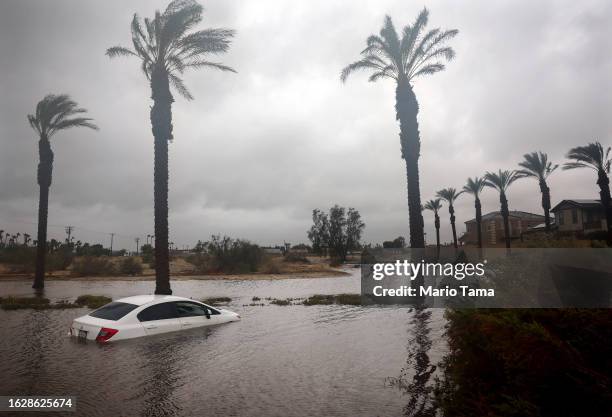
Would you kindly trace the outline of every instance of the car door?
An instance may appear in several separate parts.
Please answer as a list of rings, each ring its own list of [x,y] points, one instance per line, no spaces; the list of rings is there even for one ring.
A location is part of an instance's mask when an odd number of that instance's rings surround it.
[[[151,335],[176,331],[181,329],[181,325],[176,308],[172,302],[164,302],[149,307],[141,311],[137,316],[147,335]]]
[[[218,319],[219,315],[217,311],[199,303],[186,301],[174,302],[181,324],[182,328],[200,327],[219,323]]]

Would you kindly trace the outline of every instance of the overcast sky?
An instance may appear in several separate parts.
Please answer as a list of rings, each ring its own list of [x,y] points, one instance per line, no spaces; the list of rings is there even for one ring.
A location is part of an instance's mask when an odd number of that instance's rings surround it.
[[[196,99],[191,102],[177,96],[173,109],[175,141],[170,145],[170,235],[177,246],[188,245],[217,233],[246,238],[261,244],[306,241],[312,208],[328,208],[335,203],[358,208],[367,224],[364,241],[377,242],[408,234],[405,167],[402,159],[394,110],[394,86],[390,79],[368,84],[366,73],[353,76],[343,85],[338,78],[342,67],[357,59],[368,35],[379,31],[385,14],[391,14],[398,29],[412,21],[424,5],[430,9],[430,27],[457,28],[461,33],[452,41],[457,55],[444,72],[416,81],[422,149],[420,164],[422,199],[430,199],[440,187],[463,187],[466,178],[490,170],[515,168],[523,153],[542,150],[560,164],[568,148],[596,140],[612,145],[612,2],[605,0],[480,1],[332,0],[213,0],[204,2],[205,12],[202,27],[228,27],[238,31],[229,52],[221,59],[239,72],[235,74],[205,70],[187,73],[184,80]],[[35,234],[38,194],[36,180],[37,138],[25,118],[46,93],[67,93],[88,110],[101,129],[97,132],[82,129],[63,132],[52,138],[55,160],[49,210],[50,237],[64,238],[63,225],[74,225],[76,238],[108,244],[110,232],[116,232],[115,247],[134,248],[133,237],[153,234],[153,143],[149,119],[150,91],[135,59],[107,59],[105,49],[116,44],[130,46],[129,24],[134,11],[145,17],[166,6],[167,1],[0,0],[0,229]],[[563,198],[598,198],[593,171],[557,171],[550,177],[553,205]],[[539,189],[535,180],[523,180],[512,187],[509,193],[510,209],[541,213]],[[463,222],[473,217],[473,201],[465,195],[457,203],[458,231],[465,231]],[[483,194],[483,211],[498,210],[498,197],[492,189]],[[446,206],[442,212],[442,239],[451,239]],[[434,237],[432,214],[424,212],[429,241]]]

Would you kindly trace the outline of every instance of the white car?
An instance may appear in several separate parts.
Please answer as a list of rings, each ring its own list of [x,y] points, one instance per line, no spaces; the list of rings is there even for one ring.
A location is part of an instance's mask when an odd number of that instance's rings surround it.
[[[94,340],[98,342],[106,342],[170,332],[197,327],[215,325],[240,320],[240,315],[231,311],[212,307],[200,302],[188,298],[164,295],[139,295],[120,299],[112,302],[84,316],[75,319],[70,328],[70,335],[83,340]]]

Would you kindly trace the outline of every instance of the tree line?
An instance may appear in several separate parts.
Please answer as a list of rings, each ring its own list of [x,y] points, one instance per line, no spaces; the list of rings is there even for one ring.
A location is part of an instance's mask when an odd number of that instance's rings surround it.
[[[509,222],[508,190],[513,183],[522,178],[531,178],[537,180],[541,196],[541,204],[544,214],[546,231],[551,232],[552,228],[550,212],[551,206],[551,193],[546,179],[560,166],[549,161],[548,154],[541,152],[533,152],[524,155],[522,161],[518,164],[520,168],[515,170],[500,170],[496,172],[488,172],[482,177],[468,178],[461,192],[451,187],[438,191],[435,199],[428,200],[423,208],[433,212],[436,232],[436,245],[439,252],[440,242],[439,232],[440,226],[439,211],[442,207],[442,201],[446,202],[449,211],[454,247],[458,247],[455,223],[454,204],[462,193],[472,194],[474,200],[477,240],[478,248],[483,248],[482,231],[482,210],[480,195],[486,186],[499,192],[500,211],[503,221],[505,244],[506,248],[511,248],[511,240]],[[612,202],[610,197],[609,176],[611,162],[610,155],[611,147],[605,148],[599,141],[583,146],[575,147],[569,150],[566,156],[570,161],[564,163],[561,169],[566,170],[581,168],[588,168],[594,170],[596,174],[601,204],[604,211],[607,223],[607,241],[608,245],[612,244]]]

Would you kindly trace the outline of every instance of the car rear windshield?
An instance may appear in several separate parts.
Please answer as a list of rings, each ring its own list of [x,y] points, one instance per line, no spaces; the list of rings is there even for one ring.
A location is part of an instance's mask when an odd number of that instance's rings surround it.
[[[112,302],[89,314],[90,316],[103,319],[115,321],[120,319],[126,315],[130,312],[138,307],[137,305],[127,303],[119,302]]]

